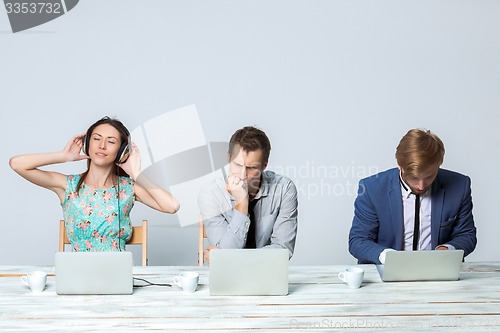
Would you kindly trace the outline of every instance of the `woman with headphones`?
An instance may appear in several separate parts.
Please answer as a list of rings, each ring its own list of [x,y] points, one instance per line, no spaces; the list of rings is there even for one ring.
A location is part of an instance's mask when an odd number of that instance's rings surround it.
[[[130,212],[136,200],[156,210],[167,213],[175,213],[179,208],[179,202],[169,193],[140,175],[140,156],[138,148],[130,139],[130,133],[119,120],[104,117],[92,125],[85,134],[77,135],[70,140],[61,152],[19,155],[10,159],[10,167],[28,181],[55,192],[59,198],[63,210],[68,239],[75,251],[124,251],[127,240],[131,237],[132,229],[130,218]],[[83,160],[87,159],[87,169],[83,174],[67,175],[38,168],[53,164]],[[85,154],[81,154],[82,149]]]

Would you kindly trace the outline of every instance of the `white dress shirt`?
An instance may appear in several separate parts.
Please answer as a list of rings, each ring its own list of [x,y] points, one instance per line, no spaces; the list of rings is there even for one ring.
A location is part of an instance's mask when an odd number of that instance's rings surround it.
[[[403,207],[404,235],[404,250],[409,251],[413,250],[413,242],[415,214],[415,203],[416,195],[412,193],[410,188],[401,177],[401,187]],[[431,250],[431,189],[429,188],[426,192],[420,195],[420,219],[419,238],[419,242],[417,250]]]

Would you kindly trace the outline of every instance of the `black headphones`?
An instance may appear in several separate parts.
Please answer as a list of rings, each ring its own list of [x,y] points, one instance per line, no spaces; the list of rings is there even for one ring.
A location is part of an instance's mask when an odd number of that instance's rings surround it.
[[[120,164],[126,162],[129,156],[130,152],[129,144],[130,140],[130,134],[128,130],[120,121],[110,118],[106,116],[97,122],[89,128],[83,140],[83,152],[87,155],[89,155],[90,138],[93,131],[96,126],[103,124],[109,124],[116,128],[119,127],[123,129],[127,136],[126,140],[123,140],[118,151],[114,162]]]

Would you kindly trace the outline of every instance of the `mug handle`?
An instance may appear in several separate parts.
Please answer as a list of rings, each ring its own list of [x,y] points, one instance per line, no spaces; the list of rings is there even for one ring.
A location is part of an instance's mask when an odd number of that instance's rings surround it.
[[[342,272],[338,273],[339,280],[340,279],[345,282],[346,282],[345,277],[345,276],[344,272]]]
[[[181,281],[180,283],[180,278],[178,276],[174,276],[176,277],[173,277],[173,283],[179,287],[182,288]]]
[[[22,283],[29,287],[29,284],[27,278],[28,280],[28,276],[27,275],[23,275],[21,278]]]

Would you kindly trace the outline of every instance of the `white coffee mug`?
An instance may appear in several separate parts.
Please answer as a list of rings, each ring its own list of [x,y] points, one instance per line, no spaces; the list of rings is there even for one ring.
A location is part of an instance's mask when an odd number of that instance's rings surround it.
[[[31,291],[35,293],[39,293],[43,291],[45,287],[46,283],[47,273],[42,271],[33,271],[28,274],[21,277],[21,281],[27,286],[31,289]]]
[[[199,281],[199,274],[196,272],[183,272],[173,278],[173,283],[182,288],[184,292],[191,293],[195,292],[196,289]]]
[[[349,288],[355,289],[360,288],[360,287],[362,283],[364,274],[364,270],[362,268],[356,267],[347,267],[344,272],[341,272],[337,275],[340,279],[348,284]]]

